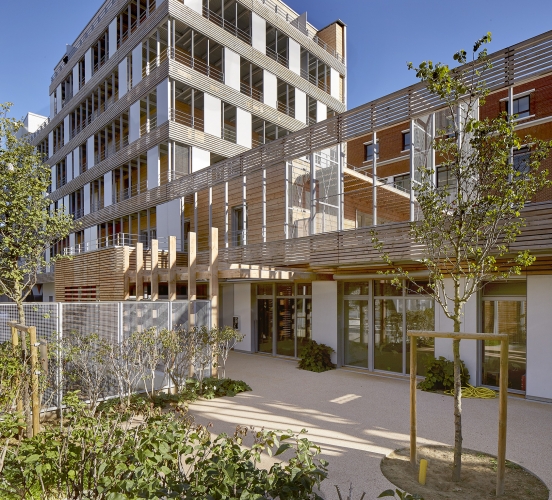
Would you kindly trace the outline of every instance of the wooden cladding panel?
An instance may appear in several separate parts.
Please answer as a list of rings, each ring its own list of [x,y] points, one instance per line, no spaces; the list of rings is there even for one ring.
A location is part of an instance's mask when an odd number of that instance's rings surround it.
[[[285,193],[286,187],[285,174],[286,164],[282,164],[266,170],[267,196],[266,218],[267,228],[267,241],[275,241],[283,239],[285,236],[284,231],[286,214],[285,213]]]
[[[247,244],[262,243],[263,201],[262,171],[258,171],[247,176],[246,188],[247,208]]]

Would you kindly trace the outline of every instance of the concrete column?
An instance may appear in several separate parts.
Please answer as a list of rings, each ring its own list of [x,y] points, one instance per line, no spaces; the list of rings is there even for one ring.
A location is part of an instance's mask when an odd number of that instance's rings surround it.
[[[338,313],[337,309],[338,303],[337,282],[333,281],[314,281],[312,284],[312,332],[313,340],[319,343],[323,343],[333,348],[336,352],[332,354],[332,361],[337,364],[337,353],[339,348],[338,335]]]
[[[307,115],[306,104],[307,100],[306,93],[296,88],[295,89],[295,118],[303,123],[307,124]]]
[[[240,55],[229,49],[226,46],[224,49],[224,83],[229,86],[236,90],[240,91]]]
[[[234,316],[238,316],[239,330],[244,336],[244,339],[240,342],[236,344],[235,349],[240,351],[253,352],[255,348],[255,344],[253,336],[251,300],[251,283],[234,283]]]
[[[132,87],[134,87],[141,81],[142,77],[142,42],[138,46],[133,49],[132,54]]]
[[[112,198],[113,188],[113,175],[112,170],[104,175],[104,207],[111,206],[113,202]]]
[[[211,227],[210,230],[209,253],[210,259],[210,290],[211,312],[211,328],[218,328],[219,306],[219,290],[218,267],[218,228]]]
[[[159,256],[158,241],[157,239],[152,239],[150,249],[151,247],[151,300],[156,302],[159,298],[159,271],[158,260]]]
[[[157,126],[162,124],[169,120],[170,96],[170,84],[168,78],[167,78],[157,86]]]
[[[128,76],[127,72],[128,68],[128,57],[126,57],[118,64],[118,89],[119,99],[127,93],[128,89]]]
[[[196,276],[196,259],[197,247],[196,232],[190,232],[188,235],[188,300],[189,304],[188,313],[188,324],[190,328],[196,326],[195,303],[197,299]]]
[[[252,118],[251,113],[241,109],[242,108],[237,108],[237,144],[250,148],[252,147]]]
[[[254,12],[252,14],[252,44],[253,48],[266,55],[266,21]]]
[[[143,248],[143,243],[136,243],[136,300],[140,302],[143,298],[144,293],[143,272],[144,267]]]
[[[301,48],[299,44],[294,40],[290,38],[288,48],[289,49],[288,56],[289,69],[295,73],[299,75],[301,74]]]
[[[108,30],[108,45],[109,43],[108,52],[109,58],[113,57],[117,49],[117,16],[110,24]]]
[[[140,101],[137,101],[130,106],[129,115],[129,143],[136,141],[140,136]]]
[[[210,166],[210,152],[193,146],[192,149],[192,173],[200,170],[209,166]]]
[[[204,130],[205,132],[220,138],[222,125],[221,120],[221,100],[206,93],[204,95]]]
[[[168,253],[169,267],[168,292],[169,300],[172,301],[176,300],[177,295],[176,294],[176,250],[177,246],[176,241],[176,236],[169,236]]]
[[[277,77],[271,73],[266,70],[262,70],[264,71],[263,87],[264,85],[263,94],[263,100],[264,104],[268,105],[276,109],[277,95]]]
[[[94,141],[94,136],[92,136],[88,138],[87,143],[87,170],[91,169],[95,164],[95,160]]]
[[[334,68],[330,68],[330,90],[331,96],[338,100],[340,100],[340,74]]]
[[[526,384],[526,398],[552,400],[552,365],[550,361],[552,357],[552,336],[549,331],[552,323],[552,276],[546,275],[528,275],[527,280],[527,361]]]
[[[159,186],[160,167],[159,154],[159,147],[155,145],[155,147],[147,151],[147,189],[149,190]]]
[[[92,76],[92,49],[90,48],[86,51],[84,60],[85,66],[85,84],[88,83]]]
[[[76,95],[80,89],[80,78],[78,68],[79,70],[79,64],[77,63],[73,68],[72,72],[73,74],[73,95]]]

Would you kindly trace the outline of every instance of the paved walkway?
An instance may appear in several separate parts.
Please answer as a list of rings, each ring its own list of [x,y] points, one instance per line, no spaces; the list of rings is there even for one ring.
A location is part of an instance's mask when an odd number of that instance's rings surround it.
[[[306,427],[310,439],[320,445],[325,459],[329,461],[329,477],[323,484],[322,490],[328,500],[337,498],[333,484],[338,484],[343,492],[352,481],[356,499],[365,490],[367,500],[375,499],[381,491],[391,487],[380,471],[380,459],[394,449],[409,446],[409,383],[405,380],[382,377],[341,369],[320,374],[299,370],[296,361],[231,352],[227,367],[227,376],[246,381],[254,390],[234,397],[194,403],[189,409],[199,423],[213,422],[212,433],[232,433],[237,424],[283,430],[290,428],[296,432]],[[508,435],[507,458],[520,464],[534,472],[552,489],[552,404],[531,402],[513,397],[508,400]],[[453,444],[453,401],[450,397],[418,391],[418,441],[423,444]],[[463,400],[464,447],[496,454],[498,429],[498,400]]]

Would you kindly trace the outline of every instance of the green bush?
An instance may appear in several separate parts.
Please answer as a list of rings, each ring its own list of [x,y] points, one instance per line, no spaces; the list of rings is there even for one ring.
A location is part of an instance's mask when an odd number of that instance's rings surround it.
[[[454,388],[454,363],[441,356],[437,359],[427,361],[426,378],[418,384],[418,388],[425,391],[444,390],[448,390]],[[470,378],[468,370],[462,360],[461,362],[461,382],[462,386],[466,386],[469,382]]]
[[[300,369],[316,372],[324,372],[335,368],[336,366],[331,360],[331,355],[334,351],[331,347],[324,344],[318,344],[315,340],[311,340],[304,346],[300,355],[299,366]]]

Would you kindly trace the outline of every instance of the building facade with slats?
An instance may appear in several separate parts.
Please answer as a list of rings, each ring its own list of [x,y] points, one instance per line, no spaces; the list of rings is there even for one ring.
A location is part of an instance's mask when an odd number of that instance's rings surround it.
[[[309,338],[333,346],[338,365],[401,376],[409,372],[409,329],[448,331],[453,327],[432,301],[407,287],[397,290],[378,273],[385,267],[371,241],[374,225],[395,260],[424,280],[419,262],[424,250],[410,242],[408,224],[419,216],[412,185],[422,157],[426,159],[436,130],[446,129],[448,116],[440,102],[419,83],[346,112],[345,26],[340,21],[318,31],[279,1],[166,0],[142,3],[107,2],[57,67],[50,89],[52,112],[49,122],[33,136],[36,145],[48,155],[52,170],[52,201],[75,215],[82,227],[54,250],[73,254],[73,259],[57,262],[54,282],[43,286],[58,301],[211,299],[214,303],[212,324],[236,325],[246,336],[237,347],[243,351],[297,357]],[[463,332],[510,333],[509,389],[535,399],[552,400],[551,369],[552,341],[548,326],[552,321],[552,191],[543,191],[523,211],[528,223],[511,250],[530,249],[538,260],[516,280],[490,283],[466,305]],[[491,94],[478,112],[483,117],[506,111],[517,115],[516,129],[539,138],[552,140],[552,31],[490,55],[493,65],[486,78]],[[498,385],[498,352],[493,344],[463,340],[461,353],[475,385]],[[418,345],[420,375],[431,358],[453,354],[446,338]],[[438,185],[447,185],[447,172],[432,160]],[[513,162],[524,163],[528,150],[517,151]],[[551,157],[543,165],[552,171]]]

